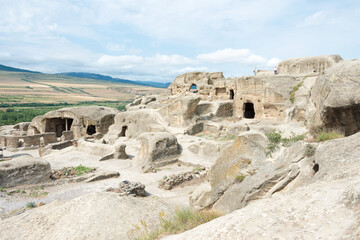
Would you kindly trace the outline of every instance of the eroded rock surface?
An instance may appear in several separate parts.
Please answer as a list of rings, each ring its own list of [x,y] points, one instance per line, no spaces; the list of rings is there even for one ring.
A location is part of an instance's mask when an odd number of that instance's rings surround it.
[[[133,224],[140,224],[140,220],[144,221],[148,224],[148,228],[151,229],[160,221],[158,216],[161,211],[167,212],[171,212],[169,206],[164,202],[150,198],[121,197],[116,193],[98,192],[85,195],[69,201],[55,201],[22,214],[2,221],[0,227],[0,233],[1,239],[7,240],[20,239],[36,240],[41,239],[112,239],[127,239],[129,231],[134,228]]]
[[[36,158],[29,156],[22,156],[6,161],[0,162],[0,187],[13,187],[22,184],[31,184],[44,182],[50,180],[51,168],[49,162],[40,158]]]
[[[151,166],[155,167],[159,167],[177,161],[180,153],[180,147],[175,136],[169,133],[163,132],[157,132],[155,133],[144,133],[139,136],[139,140],[141,145],[141,147],[138,158],[141,162],[144,170]]]
[[[259,199],[245,207],[186,232],[178,235],[165,237],[166,240],[175,239],[293,239],[360,239],[360,225],[358,220],[360,216],[360,178],[358,174],[360,163],[358,156],[360,156],[360,132],[350,137],[329,141],[319,146],[313,158],[314,167],[311,178],[303,178],[302,185],[289,191],[281,191],[274,194],[271,198]],[[300,156],[293,158],[293,163],[298,163],[302,161]],[[288,153],[289,157],[298,155],[295,149]]]

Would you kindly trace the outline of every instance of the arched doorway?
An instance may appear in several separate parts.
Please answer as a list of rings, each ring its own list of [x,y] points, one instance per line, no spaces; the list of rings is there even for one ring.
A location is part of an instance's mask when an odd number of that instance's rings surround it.
[[[196,84],[192,84],[190,88],[190,92],[197,93],[198,91]]]
[[[96,127],[93,125],[88,125],[87,130],[87,135],[92,135],[96,133]]]
[[[250,102],[246,102],[243,107],[244,113],[244,118],[253,119],[255,117],[254,104]]]
[[[233,100],[234,98],[234,90],[231,89],[230,92],[230,99]]]

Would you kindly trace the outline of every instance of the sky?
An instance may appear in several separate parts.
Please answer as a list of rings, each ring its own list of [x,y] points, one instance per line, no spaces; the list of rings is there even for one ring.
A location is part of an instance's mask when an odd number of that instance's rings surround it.
[[[0,0],[0,64],[48,73],[69,72],[88,72],[102,74],[126,79],[165,82],[170,82],[178,75],[189,71],[223,72],[226,77],[250,75],[255,66],[259,69],[271,69],[281,60],[298,57],[338,54],[346,60],[360,57],[360,0],[195,0],[35,0]]]

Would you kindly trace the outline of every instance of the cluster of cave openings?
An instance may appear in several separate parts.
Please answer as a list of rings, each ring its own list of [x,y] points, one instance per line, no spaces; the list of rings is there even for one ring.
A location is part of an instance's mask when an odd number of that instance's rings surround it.
[[[254,104],[250,102],[246,102],[243,107],[244,111],[244,118],[253,119],[255,116]]]
[[[86,130],[87,135],[92,135],[96,133],[96,127],[93,125],[88,125],[87,128],[87,132]]]
[[[125,137],[126,136],[126,132],[128,127],[126,126],[122,126],[122,129],[119,135],[119,137]]]
[[[45,132],[54,132],[56,133],[56,137],[61,137],[63,131],[69,131],[71,128],[73,121],[73,119],[71,118],[49,118],[51,119],[46,119],[45,128]]]
[[[190,88],[190,92],[197,93],[198,91],[196,84],[192,84]]]

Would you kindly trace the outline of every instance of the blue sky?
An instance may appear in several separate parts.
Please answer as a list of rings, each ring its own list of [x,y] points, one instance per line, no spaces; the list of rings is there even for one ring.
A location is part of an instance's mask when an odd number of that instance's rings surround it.
[[[260,69],[271,69],[278,61],[289,58],[333,54],[339,54],[345,59],[360,58],[360,0],[354,0],[226,0],[77,0],[0,0],[0,64],[40,71],[48,73],[82,71],[104,74],[134,80],[147,80],[163,82],[171,81],[179,74],[190,71],[222,71],[226,77],[250,75],[255,65]]]

